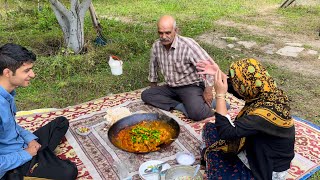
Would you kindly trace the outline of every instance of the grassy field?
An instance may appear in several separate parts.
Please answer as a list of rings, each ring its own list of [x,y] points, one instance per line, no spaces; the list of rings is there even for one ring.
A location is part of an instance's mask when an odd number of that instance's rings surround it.
[[[39,11],[36,3],[32,0],[9,0],[6,6],[4,0],[0,0],[0,45],[9,42],[21,44],[33,50],[38,56],[35,70],[37,75],[30,87],[18,89],[16,101],[19,110],[28,110],[48,107],[61,108],[85,102],[108,95],[142,88],[148,86],[147,78],[150,48],[157,36],[156,22],[161,15],[170,14],[176,18],[181,34],[185,36],[196,37],[206,32],[218,30],[230,36],[235,35],[240,38],[252,40],[259,42],[270,42],[271,38],[244,33],[235,28],[228,28],[215,25],[213,22],[219,19],[228,19],[237,22],[254,24],[262,28],[270,26],[268,21],[259,19],[261,12],[261,7],[278,6],[282,0],[257,0],[253,1],[241,0],[234,1],[224,0],[217,1],[207,0],[196,1],[182,0],[110,0],[106,2],[102,0],[95,0],[94,3],[105,37],[113,42],[104,47],[96,46],[93,41],[97,35],[93,27],[88,12],[85,21],[86,54],[72,55],[64,47],[62,32],[47,1],[41,0],[41,11]],[[293,101],[294,114],[320,124],[319,115],[320,109],[313,104],[320,96],[320,89],[315,87],[314,82],[319,82],[318,77],[308,77],[279,68],[271,63],[267,63],[268,68],[282,88],[286,90]],[[276,11],[274,15],[286,23],[276,28],[285,32],[292,33],[311,34],[312,30],[319,27],[320,7],[309,7],[305,8],[290,8]],[[248,56],[248,53],[231,50],[222,50],[210,45],[202,43],[201,44],[223,69],[227,70],[229,65],[234,59]],[[124,60],[124,74],[120,76],[112,76],[108,63],[109,55],[116,55]],[[316,179],[320,178],[319,172],[310,179]],[[255,20],[247,18],[254,16]]]
[[[23,45],[33,50],[38,56],[36,68],[37,76],[30,87],[24,89],[20,89],[17,98],[19,108],[24,110],[47,107],[54,107],[59,108],[77,104],[110,94],[142,88],[148,85],[147,78],[150,47],[157,37],[156,28],[156,21],[162,14],[171,14],[176,17],[182,35],[193,37],[214,28],[213,21],[222,17],[232,14],[244,15],[248,13],[252,14],[256,10],[245,0],[234,2],[226,0],[217,2],[208,0],[200,1],[196,5],[191,1],[186,0],[154,1],[147,0],[141,1],[126,0],[122,1],[95,1],[94,4],[106,37],[113,42],[107,46],[97,48],[92,41],[97,37],[87,12],[85,24],[85,34],[87,53],[82,55],[68,55],[64,53],[62,32],[47,1],[41,1],[42,11],[38,11],[37,5],[32,1],[9,1],[6,8],[4,0],[0,0],[0,7],[1,20],[0,25],[0,43],[13,42]],[[110,54],[120,56],[124,61],[124,74],[118,77],[112,76],[107,63]],[[227,67],[232,59],[225,59],[228,55],[223,52],[216,52],[213,48],[209,53],[219,61],[222,67]],[[266,1],[260,0],[260,5],[265,3],[269,4],[280,2],[273,0]]]

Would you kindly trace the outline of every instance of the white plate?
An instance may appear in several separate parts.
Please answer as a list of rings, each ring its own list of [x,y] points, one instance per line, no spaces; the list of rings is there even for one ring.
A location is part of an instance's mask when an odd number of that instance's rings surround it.
[[[158,174],[157,173],[148,175],[142,175],[145,174],[144,170],[151,166],[154,166],[158,164],[163,163],[163,161],[155,160],[151,160],[146,162],[145,162],[140,165],[139,170],[139,176],[144,180],[154,180],[158,178]],[[163,171],[170,168],[171,166],[167,163],[162,166],[162,171]]]

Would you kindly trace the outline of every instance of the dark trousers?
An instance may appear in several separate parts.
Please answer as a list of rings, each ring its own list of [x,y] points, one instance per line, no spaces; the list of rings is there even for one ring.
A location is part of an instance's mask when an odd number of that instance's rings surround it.
[[[171,87],[167,85],[153,87],[148,89],[144,90],[141,95],[141,99],[146,103],[164,110],[168,111],[174,109],[178,104],[183,103],[188,115],[188,118],[198,121],[210,117],[214,115],[211,108],[205,102],[203,96],[204,88],[205,88],[203,83],[198,84],[200,85],[195,84],[178,87]]]
[[[23,176],[39,177],[44,178],[64,180],[69,180],[76,179],[78,172],[76,165],[69,160],[62,160],[56,156],[53,152],[60,142],[69,128],[69,124],[68,120],[64,117],[59,117],[54,120],[50,122],[33,133],[39,138],[38,141],[41,145],[41,147],[36,155],[32,159],[32,160],[13,170],[7,172],[1,180],[7,179],[9,180],[13,179],[17,180],[23,179]]]

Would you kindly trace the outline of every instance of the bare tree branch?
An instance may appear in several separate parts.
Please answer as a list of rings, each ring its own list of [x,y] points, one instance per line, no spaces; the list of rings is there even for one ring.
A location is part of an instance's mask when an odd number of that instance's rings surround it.
[[[85,14],[89,7],[92,1],[93,0],[84,0],[80,5],[80,13],[79,14],[81,18],[84,18]]]
[[[65,7],[59,0],[49,0],[51,4],[51,6],[55,14],[59,24],[63,30],[64,36],[65,41],[68,47],[69,48],[73,49],[74,52],[77,53],[81,52],[84,45],[84,19],[85,13],[88,9],[91,3],[91,0],[83,0],[81,4],[79,0],[70,0],[70,6],[71,4],[70,10]]]
[[[57,7],[52,4],[51,3],[51,7],[55,14],[58,22],[62,29],[64,34],[66,34],[68,27],[67,29],[68,25],[68,20],[66,16],[65,17],[61,11],[59,11],[59,9]]]
[[[71,10],[76,9],[76,5],[78,4],[78,0],[70,0],[70,4],[71,4],[70,8]]]
[[[71,12],[66,8],[65,7],[59,0],[49,0],[51,4],[51,6],[54,6],[56,8],[63,14],[69,18],[72,16]]]

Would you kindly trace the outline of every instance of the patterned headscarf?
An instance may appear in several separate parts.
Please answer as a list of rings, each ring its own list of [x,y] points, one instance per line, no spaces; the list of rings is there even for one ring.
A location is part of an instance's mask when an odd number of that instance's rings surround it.
[[[247,118],[242,119],[245,121],[257,130],[273,136],[287,138],[294,137],[295,130],[294,129],[294,122],[290,114],[289,99],[282,90],[278,89],[276,84],[265,68],[256,60],[251,58],[247,59],[243,59],[232,63],[230,67],[230,76],[232,85],[234,89],[245,101],[245,105],[237,116],[236,120],[241,117],[247,115],[255,115],[261,117],[256,120],[251,120]],[[226,153],[237,153],[241,151],[244,146],[246,138],[243,137],[239,139],[227,140],[221,140],[217,141],[208,147],[205,152],[205,158],[207,157],[207,153],[211,151],[217,151],[221,150]]]
[[[243,59],[235,62],[231,64],[230,69],[230,75],[231,81],[235,91],[241,96],[243,97],[246,102],[244,108],[240,112],[237,117],[238,118],[244,115],[256,115],[261,117],[273,125],[277,127],[285,128],[289,128],[294,125],[293,120],[290,115],[289,99],[288,98],[283,91],[278,88],[275,82],[264,67],[255,59],[250,58],[248,59]],[[279,135],[277,134],[271,133],[274,135]],[[265,130],[265,127],[261,128]]]

